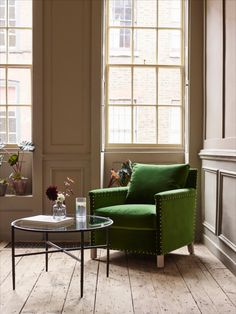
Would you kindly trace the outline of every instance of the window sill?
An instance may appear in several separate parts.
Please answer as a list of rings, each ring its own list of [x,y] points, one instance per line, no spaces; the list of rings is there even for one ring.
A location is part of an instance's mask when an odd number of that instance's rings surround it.
[[[3,196],[1,196],[1,199],[6,198],[14,198],[16,197],[19,198],[17,197],[22,198],[31,198],[34,196],[32,194],[20,195],[11,194],[7,194]]]
[[[165,153],[172,154],[180,153],[184,153],[184,148],[182,147],[158,147],[160,148],[154,147],[131,147],[122,147],[124,146],[119,147],[115,146],[117,147],[108,147],[106,148],[101,152],[106,153],[115,153],[119,152],[142,153],[150,153],[161,154]]]

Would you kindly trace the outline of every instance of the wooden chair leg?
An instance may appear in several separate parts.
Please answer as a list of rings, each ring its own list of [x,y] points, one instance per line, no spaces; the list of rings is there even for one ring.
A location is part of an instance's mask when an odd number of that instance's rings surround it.
[[[192,254],[190,255],[194,254],[194,248],[193,243],[191,243],[187,245],[188,250],[189,254]]]
[[[97,257],[97,249],[96,248],[92,248],[90,251],[90,255],[91,259],[96,259]]]
[[[164,266],[164,255],[157,255],[157,268],[163,268]]]

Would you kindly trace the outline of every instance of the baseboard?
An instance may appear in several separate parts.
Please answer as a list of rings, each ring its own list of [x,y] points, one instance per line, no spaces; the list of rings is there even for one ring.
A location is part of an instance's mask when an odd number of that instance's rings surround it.
[[[19,241],[21,242],[15,242],[15,248],[45,248],[45,242],[25,242]],[[53,242],[63,248],[69,248],[80,247],[80,242]],[[12,247],[11,242],[7,243],[6,242],[5,248],[10,248]],[[85,242],[85,245],[89,245],[89,243],[87,242]]]
[[[203,242],[206,246],[221,262],[235,275],[236,275],[236,262],[225,252],[215,243],[210,239],[207,235],[203,234]]]

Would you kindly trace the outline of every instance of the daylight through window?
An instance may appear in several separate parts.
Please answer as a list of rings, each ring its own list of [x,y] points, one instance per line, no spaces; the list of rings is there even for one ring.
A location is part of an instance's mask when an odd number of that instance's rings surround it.
[[[19,143],[23,140],[31,140],[32,108],[32,0],[23,1],[15,0],[0,0],[0,142],[11,144]]]
[[[106,4],[106,23],[105,27],[106,41],[106,98],[106,123],[107,127],[106,146],[135,144],[148,145],[166,145],[183,146],[183,100],[184,96],[183,89],[184,68],[183,51],[183,14],[184,0],[108,0]]]

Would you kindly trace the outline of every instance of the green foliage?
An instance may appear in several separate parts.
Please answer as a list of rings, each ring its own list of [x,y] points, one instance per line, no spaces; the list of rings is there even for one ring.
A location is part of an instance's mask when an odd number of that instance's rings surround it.
[[[122,162],[121,168],[117,171],[116,171],[113,169],[111,169],[111,176],[110,181],[108,185],[108,187],[115,186],[127,186],[130,180],[132,174],[132,170],[133,166],[131,161],[129,160],[123,163]]]
[[[0,178],[0,184],[8,184],[7,179],[3,178]]]
[[[13,154],[9,157],[8,162],[10,166],[12,166],[16,165],[19,160],[19,154]]]
[[[23,141],[18,145],[20,149],[20,150],[24,151],[28,151],[33,152],[35,149],[35,145],[31,142],[27,141]]]
[[[4,157],[4,155],[0,155],[0,167],[2,165]]]
[[[27,152],[32,152],[35,150],[35,146],[32,142],[26,141],[22,141],[18,146],[17,152],[15,152],[11,154],[5,147],[6,146],[4,143],[0,143],[0,149],[1,149],[5,152],[8,157],[7,161],[10,167],[11,166],[13,170],[13,171],[9,177],[12,180],[19,180],[23,178],[22,171],[22,166],[24,159],[24,152],[29,151]],[[0,165],[2,164],[3,158],[2,156],[0,159]]]
[[[119,177],[121,187],[122,186],[127,186],[130,180],[132,172],[132,164],[130,160],[127,161],[123,163],[121,169],[119,169],[117,173],[118,173]]]

